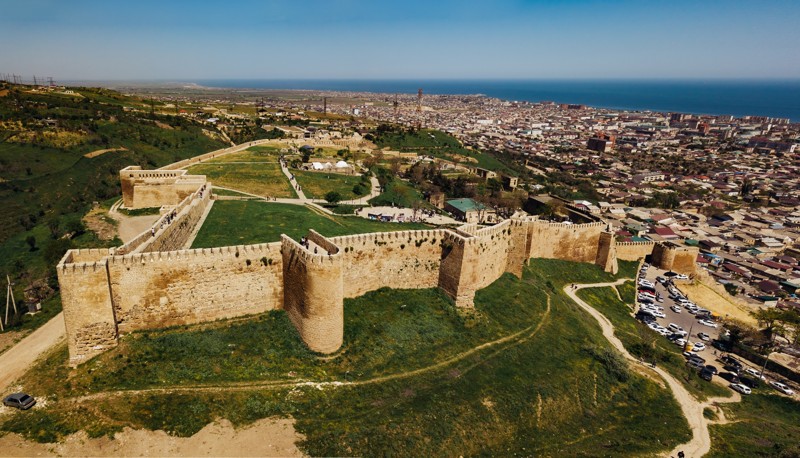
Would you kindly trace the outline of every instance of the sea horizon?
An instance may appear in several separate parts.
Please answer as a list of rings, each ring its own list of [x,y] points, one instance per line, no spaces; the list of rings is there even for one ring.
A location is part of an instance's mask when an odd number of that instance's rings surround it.
[[[557,103],[580,104],[603,109],[637,111],[670,112],[715,116],[730,115],[735,117],[758,116],[789,119],[793,122],[800,122],[800,79],[781,78],[769,79],[748,78],[712,79],[667,78],[659,79],[630,78],[574,79],[526,79],[516,78],[500,79],[406,78],[402,79],[304,78],[287,79],[221,78],[217,79],[186,79],[128,80],[130,84],[145,83],[195,84],[206,88],[272,90],[311,90],[324,91],[415,94],[420,87],[424,95],[483,95],[504,100],[533,102],[551,101]]]

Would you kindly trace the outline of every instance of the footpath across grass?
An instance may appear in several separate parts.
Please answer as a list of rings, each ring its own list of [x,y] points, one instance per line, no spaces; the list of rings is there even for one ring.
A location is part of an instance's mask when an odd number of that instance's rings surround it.
[[[476,295],[474,312],[459,310],[438,290],[380,290],[345,302],[345,344],[339,356],[320,358],[305,349],[282,311],[249,319],[138,333],[125,337],[119,346],[74,371],[67,369],[65,348],[38,364],[21,383],[36,396],[48,396],[47,407],[3,418],[0,430],[13,431],[41,441],[53,441],[82,428],[92,436],[109,435],[123,427],[163,429],[174,435],[189,436],[217,418],[226,418],[238,426],[271,416],[292,416],[305,439],[299,445],[307,455],[410,456],[507,455],[511,452],[540,456],[647,456],[663,452],[689,438],[688,427],[670,393],[630,370],[602,336],[598,324],[560,290],[568,282],[602,282],[616,278],[593,265],[534,259],[521,280],[508,273]],[[214,390],[179,392],[152,391],[74,401],[73,397],[108,389],[181,385],[212,382]],[[270,382],[292,380],[317,382],[338,381],[340,386],[307,384],[269,389]],[[262,381],[259,387],[225,390],[231,381]],[[513,337],[496,345],[477,347],[505,336]]]
[[[362,233],[425,229],[430,227],[417,223],[384,223],[354,216],[331,216],[299,205],[263,202],[259,201],[216,201],[193,244],[193,248],[202,248],[272,242],[280,240],[280,235],[285,234],[297,240],[306,235],[309,229],[313,229],[326,236],[335,236]]]
[[[718,396],[730,396],[730,390],[717,384],[708,382],[700,378],[696,371],[686,366],[681,348],[673,344],[638,321],[631,315],[632,311],[629,305],[620,301],[612,287],[592,288],[578,290],[578,296],[609,319],[614,326],[615,334],[631,354],[648,362],[654,361],[684,383],[687,389],[694,395],[701,399]],[[617,288],[622,290],[620,294],[625,298],[629,297],[630,291],[628,285],[633,283],[629,282]]]

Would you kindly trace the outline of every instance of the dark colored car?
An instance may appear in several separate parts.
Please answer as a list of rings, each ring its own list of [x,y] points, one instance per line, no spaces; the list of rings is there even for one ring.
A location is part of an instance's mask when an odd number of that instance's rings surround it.
[[[36,400],[28,394],[22,393],[15,393],[8,396],[3,400],[3,404],[10,407],[14,407],[22,410],[26,410],[31,408],[36,404]]]
[[[713,378],[714,373],[715,374],[716,370],[712,371],[708,369],[708,365],[707,367],[703,369],[700,373],[700,377],[705,380],[710,382]]]
[[[759,387],[761,385],[761,381],[757,378],[743,375],[739,375],[740,383],[752,389],[755,388]]]
[[[743,367],[741,363],[736,359],[730,356],[726,356],[722,358],[722,360],[726,365],[727,366],[732,367],[737,369],[741,369]]]

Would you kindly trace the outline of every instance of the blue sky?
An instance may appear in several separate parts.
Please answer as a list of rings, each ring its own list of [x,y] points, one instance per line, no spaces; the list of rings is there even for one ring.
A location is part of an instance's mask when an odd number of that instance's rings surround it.
[[[296,78],[319,79],[334,78],[393,79],[416,78],[701,78],[800,78],[800,0],[722,1],[645,0],[633,1],[512,1],[496,0],[474,1],[288,0],[236,1],[0,0],[0,28],[4,42],[0,46],[0,73],[51,76],[61,79],[119,79]]]

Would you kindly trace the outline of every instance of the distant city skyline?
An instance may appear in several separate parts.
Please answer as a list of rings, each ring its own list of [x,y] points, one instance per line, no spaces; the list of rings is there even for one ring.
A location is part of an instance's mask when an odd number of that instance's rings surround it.
[[[401,3],[352,0],[329,1],[249,0],[228,3],[197,1],[139,1],[135,2],[30,0],[22,2],[0,0],[0,24],[5,42],[0,51],[0,73],[16,73],[27,79],[37,76],[53,76],[63,80],[181,80],[252,78],[275,79],[766,79],[800,79],[800,60],[796,56],[800,33],[795,21],[800,15],[800,1],[748,1],[669,2],[577,0],[573,1],[405,1]]]

